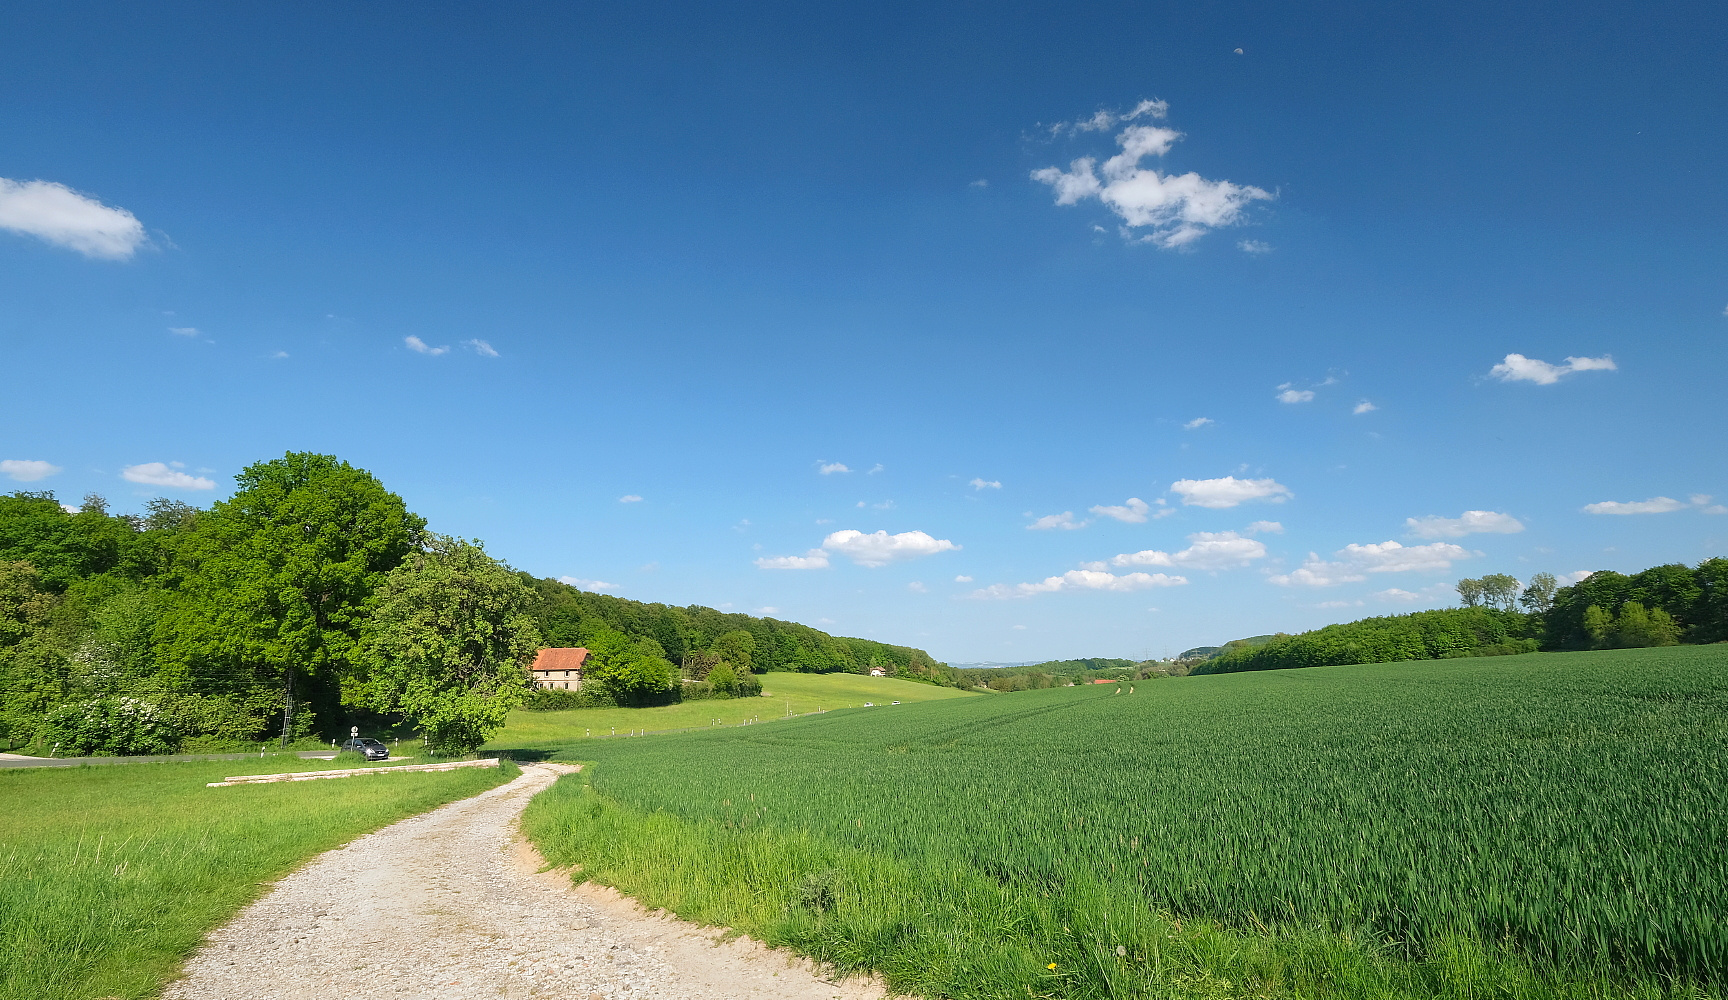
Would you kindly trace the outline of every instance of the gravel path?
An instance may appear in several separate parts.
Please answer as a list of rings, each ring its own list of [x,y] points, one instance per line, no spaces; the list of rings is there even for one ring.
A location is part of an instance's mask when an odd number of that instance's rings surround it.
[[[540,856],[516,835],[516,820],[530,798],[572,767],[527,764],[521,777],[506,785],[392,825],[323,855],[291,875],[209,938],[164,995],[169,1000],[251,1000],[257,998],[328,1000],[333,996],[459,1000],[475,998],[564,998],[608,1000],[759,997],[789,1000],[878,1000],[885,994],[877,983],[859,979],[831,983],[814,967],[744,939],[718,944],[718,932],[647,912],[612,891],[572,884],[567,874],[538,872]]]

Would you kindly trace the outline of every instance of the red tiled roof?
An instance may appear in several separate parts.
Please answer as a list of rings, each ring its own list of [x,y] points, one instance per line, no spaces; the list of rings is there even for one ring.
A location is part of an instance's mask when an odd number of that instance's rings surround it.
[[[531,671],[566,670],[580,670],[589,654],[589,649],[578,647],[576,648],[548,648],[540,650],[532,667]]]

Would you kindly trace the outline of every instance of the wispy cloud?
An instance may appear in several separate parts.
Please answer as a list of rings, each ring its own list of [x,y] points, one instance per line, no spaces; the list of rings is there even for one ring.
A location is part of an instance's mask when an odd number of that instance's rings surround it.
[[[174,335],[188,338],[200,336],[200,331],[194,327],[170,327],[167,331]]]
[[[559,577],[561,582],[585,591],[600,592],[618,589],[618,584],[597,580],[579,578],[567,575]]]
[[[1092,115],[1075,121],[1058,123],[1049,127],[1052,137],[1067,134],[1108,131],[1119,123],[1143,118],[1162,119],[1167,116],[1168,103],[1161,100],[1146,99],[1139,102],[1127,112],[1118,112],[1106,109],[1100,109]]]
[[[1083,520],[1077,521],[1071,511],[1065,511],[1059,514],[1054,514],[1038,517],[1030,523],[1025,526],[1027,530],[1076,530],[1084,527],[1090,522]]]
[[[985,489],[1001,489],[1002,485],[1000,481],[991,481],[985,480],[980,477],[975,477],[969,483],[975,491],[981,491]]]
[[[153,462],[124,467],[121,474],[123,479],[135,483],[175,489],[200,490],[214,489],[215,483],[212,479],[190,475],[161,462]]]
[[[642,502],[644,500],[643,496],[634,494],[626,494],[618,498],[619,503],[629,504]]]
[[[1196,173],[1168,174],[1141,164],[1146,157],[1163,157],[1183,134],[1163,126],[1136,124],[1125,126],[1115,138],[1122,151],[1104,161],[1100,169],[1094,156],[1072,160],[1067,171],[1052,166],[1033,171],[1031,179],[1052,186],[1057,205],[1073,205],[1094,197],[1121,219],[1123,237],[1169,249],[1187,247],[1210,230],[1240,223],[1248,206],[1257,200],[1270,200],[1274,195],[1258,187],[1205,179]],[[1075,132],[1106,131],[1125,121],[1139,117],[1164,118],[1168,108],[1163,102],[1143,102],[1124,116],[1102,110],[1090,118],[1053,130]]]
[[[1257,500],[1274,503],[1280,503],[1293,497],[1293,493],[1286,487],[1272,479],[1236,479],[1233,475],[1221,478],[1205,480],[1179,480],[1171,484],[1170,491],[1180,495],[1184,505],[1216,509],[1230,508],[1245,502]]]
[[[1128,592],[1160,587],[1185,585],[1189,582],[1183,576],[1137,572],[1118,575],[1096,569],[1077,569],[1033,583],[997,584],[974,591],[969,597],[981,599],[1004,599],[1023,598],[1066,590]]]
[[[1152,507],[1140,498],[1129,498],[1124,505],[1101,505],[1090,507],[1090,513],[1100,516],[1109,517],[1125,523],[1145,523],[1149,518]]]
[[[1261,255],[1273,251],[1274,247],[1262,241],[1249,239],[1240,240],[1237,245],[1240,250],[1251,255]]]
[[[1202,416],[1189,421],[1182,425],[1185,430],[1195,430],[1205,426],[1216,423],[1212,418]]]
[[[800,570],[829,568],[829,554],[821,548],[812,548],[804,556],[781,556],[757,558],[754,563],[758,568],[776,570]]]
[[[1269,576],[1270,582],[1282,586],[1323,587],[1364,580],[1368,573],[1427,571],[1448,569],[1453,561],[1470,558],[1473,553],[1455,544],[1439,542],[1408,547],[1391,540],[1381,543],[1351,544],[1336,552],[1334,560],[1324,560],[1312,552],[1301,566],[1287,574]]]
[[[1407,518],[1406,525],[1411,536],[1425,539],[1462,537],[1475,533],[1509,534],[1522,532],[1526,526],[1509,514],[1471,509],[1455,519],[1435,515]]]
[[[762,557],[753,561],[759,568],[798,570],[828,568],[832,555],[844,555],[860,566],[879,568],[892,562],[905,561],[948,551],[957,551],[962,547],[948,539],[938,539],[921,530],[890,534],[883,530],[867,533],[854,529],[844,529],[828,534],[820,547],[808,550],[804,555]]]
[[[849,473],[853,470],[844,464],[839,462],[828,463],[819,461],[817,464],[819,474],[826,475]]]
[[[125,209],[109,206],[58,183],[39,180],[23,182],[0,178],[0,228],[31,236],[92,258],[122,260],[130,258],[147,240],[143,226],[133,214]]]
[[[437,356],[445,354],[450,350],[448,346],[431,347],[417,336],[410,335],[404,338],[405,345],[412,351],[431,356]]]
[[[1263,520],[1250,523],[1243,531],[1244,534],[1252,535],[1265,533],[1282,534],[1285,529],[1280,522]]]
[[[1352,411],[1353,415],[1361,415],[1375,411],[1379,408],[1373,403],[1365,399],[1358,402],[1354,407]]]
[[[1687,502],[1661,495],[1647,500],[1622,502],[1606,501],[1588,504],[1582,508],[1583,512],[1602,515],[1626,515],[1667,513],[1695,507],[1713,513],[1718,512],[1709,508],[1711,496],[1695,493]]]
[[[1188,536],[1189,547],[1173,553],[1150,549],[1117,555],[1108,561],[1109,565],[1119,568],[1142,566],[1173,567],[1203,571],[1245,567],[1268,554],[1264,543],[1232,531],[1218,532],[1198,532]],[[1103,569],[1105,563],[1086,564],[1086,569]]]
[[[460,342],[478,355],[484,357],[495,358],[500,356],[499,352],[487,341],[483,339],[470,339]]]
[[[39,460],[26,460],[9,459],[0,461],[0,473],[15,481],[22,482],[34,482],[60,473],[63,469],[48,462]]]
[[[1617,366],[1610,356],[1604,355],[1598,358],[1582,357],[1568,357],[1559,365],[1513,353],[1505,356],[1504,360],[1490,369],[1490,376],[1506,382],[1526,381],[1541,385],[1554,384],[1567,375],[1579,372],[1599,370],[1608,371],[1617,370]]]
[[[1317,396],[1313,390],[1304,390],[1292,388],[1287,388],[1277,394],[1276,398],[1279,402],[1287,404],[1296,404],[1310,402]]]

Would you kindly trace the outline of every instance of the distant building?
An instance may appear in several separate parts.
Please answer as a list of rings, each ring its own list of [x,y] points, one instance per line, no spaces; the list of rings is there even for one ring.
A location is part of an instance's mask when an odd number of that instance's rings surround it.
[[[535,689],[577,690],[581,688],[583,666],[589,654],[588,648],[548,648],[540,650],[530,670]]]
[[[879,666],[870,668],[869,675],[873,677],[882,677],[886,676],[885,668]]]

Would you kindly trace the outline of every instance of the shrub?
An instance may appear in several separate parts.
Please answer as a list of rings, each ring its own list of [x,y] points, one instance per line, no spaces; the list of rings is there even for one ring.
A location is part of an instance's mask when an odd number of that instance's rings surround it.
[[[60,706],[50,711],[42,726],[41,741],[50,748],[58,746],[56,753],[63,756],[120,755],[155,755],[173,753],[180,738],[154,704],[133,698],[111,697]]]

